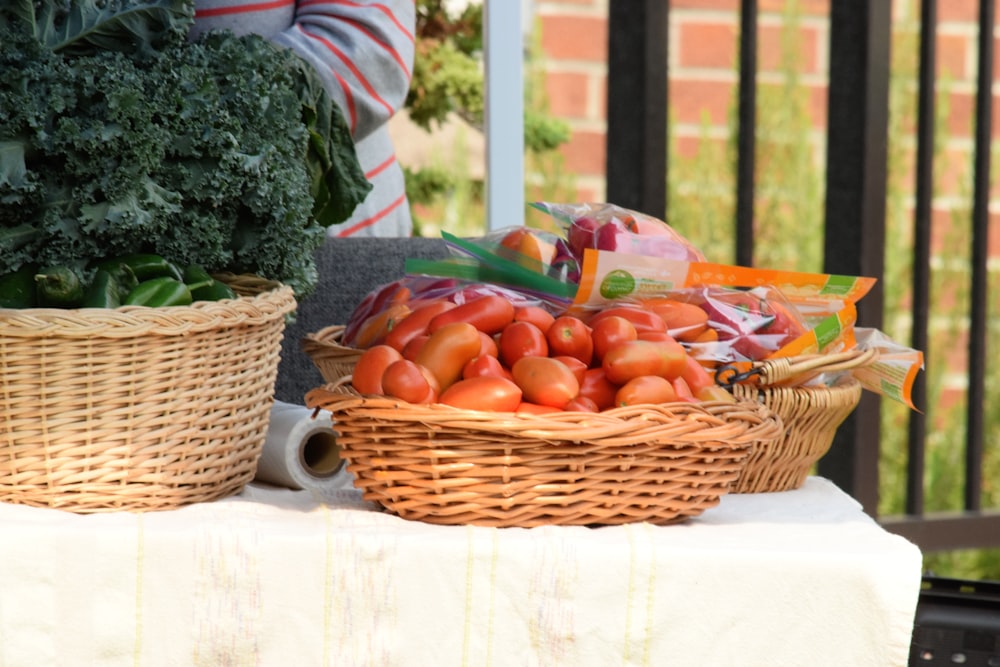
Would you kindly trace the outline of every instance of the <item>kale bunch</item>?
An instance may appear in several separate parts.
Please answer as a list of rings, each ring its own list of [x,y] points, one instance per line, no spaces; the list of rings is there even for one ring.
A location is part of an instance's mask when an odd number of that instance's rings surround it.
[[[101,10],[114,3],[115,22],[99,21],[105,32],[86,29],[95,16],[71,11],[56,22],[51,13],[25,21],[12,14],[0,17],[0,160],[0,266],[10,271],[28,263],[84,266],[93,259],[131,252],[156,252],[179,264],[199,264],[209,269],[253,273],[289,284],[300,297],[313,291],[317,279],[314,256],[328,225],[345,220],[371,187],[362,174],[345,122],[305,62],[293,53],[254,35],[238,37],[226,32],[210,33],[192,43],[185,38],[192,14],[186,0],[106,0]],[[66,37],[73,33],[99,39],[94,45]],[[95,7],[89,1],[71,0],[70,8]],[[165,2],[181,10],[166,13]],[[129,6],[144,15],[128,14]]]

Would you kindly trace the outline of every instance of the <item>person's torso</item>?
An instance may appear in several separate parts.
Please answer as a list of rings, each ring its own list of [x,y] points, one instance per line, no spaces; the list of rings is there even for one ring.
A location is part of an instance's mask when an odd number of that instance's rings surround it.
[[[191,40],[211,29],[227,29],[237,34],[255,33],[270,38],[287,29],[293,24],[297,0],[279,0],[272,2],[263,3],[240,0],[195,0],[195,22],[190,33]]]

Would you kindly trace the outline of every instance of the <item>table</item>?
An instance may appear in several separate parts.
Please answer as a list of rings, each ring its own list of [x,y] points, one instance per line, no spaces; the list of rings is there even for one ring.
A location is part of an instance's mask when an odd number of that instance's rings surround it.
[[[431,526],[376,511],[351,488],[320,494],[252,484],[235,497],[165,512],[85,515],[13,505],[0,506],[0,666],[171,665],[357,666],[653,665],[771,667],[905,665],[920,585],[921,553],[913,544],[880,528],[855,501],[825,479],[811,476],[799,491],[725,496],[719,506],[685,523],[669,526],[490,528]]]

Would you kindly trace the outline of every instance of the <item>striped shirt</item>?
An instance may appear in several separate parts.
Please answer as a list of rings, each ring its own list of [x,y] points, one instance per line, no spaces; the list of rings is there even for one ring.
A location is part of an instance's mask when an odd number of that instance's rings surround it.
[[[403,106],[410,84],[414,54],[415,2],[411,0],[195,0],[195,23],[191,34],[193,38],[208,30],[225,28],[238,34],[255,33],[294,50],[316,68],[333,98],[340,106],[351,129],[360,163],[373,189],[347,222],[330,227],[329,234],[336,236],[410,236],[413,230],[403,176],[387,126],[392,115]]]

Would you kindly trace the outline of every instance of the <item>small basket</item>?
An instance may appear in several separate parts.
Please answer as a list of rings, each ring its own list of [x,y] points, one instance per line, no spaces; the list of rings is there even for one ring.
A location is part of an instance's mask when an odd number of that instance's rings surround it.
[[[729,388],[738,399],[758,401],[780,416],[786,429],[780,438],[762,443],[753,453],[732,489],[732,493],[754,493],[793,490],[801,487],[817,462],[829,451],[837,429],[858,405],[862,392],[862,385],[850,375],[839,378],[832,386],[773,386],[794,378],[798,381],[819,373],[849,370],[871,362],[876,353],[872,351],[849,350],[841,353],[812,355],[755,362],[749,374],[756,382],[732,384]]]
[[[253,478],[266,435],[286,315],[297,307],[291,288],[253,276],[220,275],[239,295],[236,299],[160,308],[128,306],[112,309],[0,309],[0,501],[86,513],[121,510],[135,511],[166,510],[190,503],[213,500],[235,493]]]
[[[307,334],[301,341],[301,346],[303,350],[310,358],[320,373],[326,383],[334,383],[353,373],[354,365],[365,350],[341,345],[341,339],[346,328],[344,325],[331,325],[316,332]]]
[[[520,526],[620,524],[643,521],[658,524],[677,523],[715,506],[738,477],[754,445],[780,436],[781,420],[755,401],[627,407],[596,413],[562,412],[540,415],[522,415],[458,409],[443,404],[415,405],[385,397],[359,396],[345,381],[314,389],[306,395],[307,406],[331,411],[342,455],[365,498],[406,519],[448,525]]]

